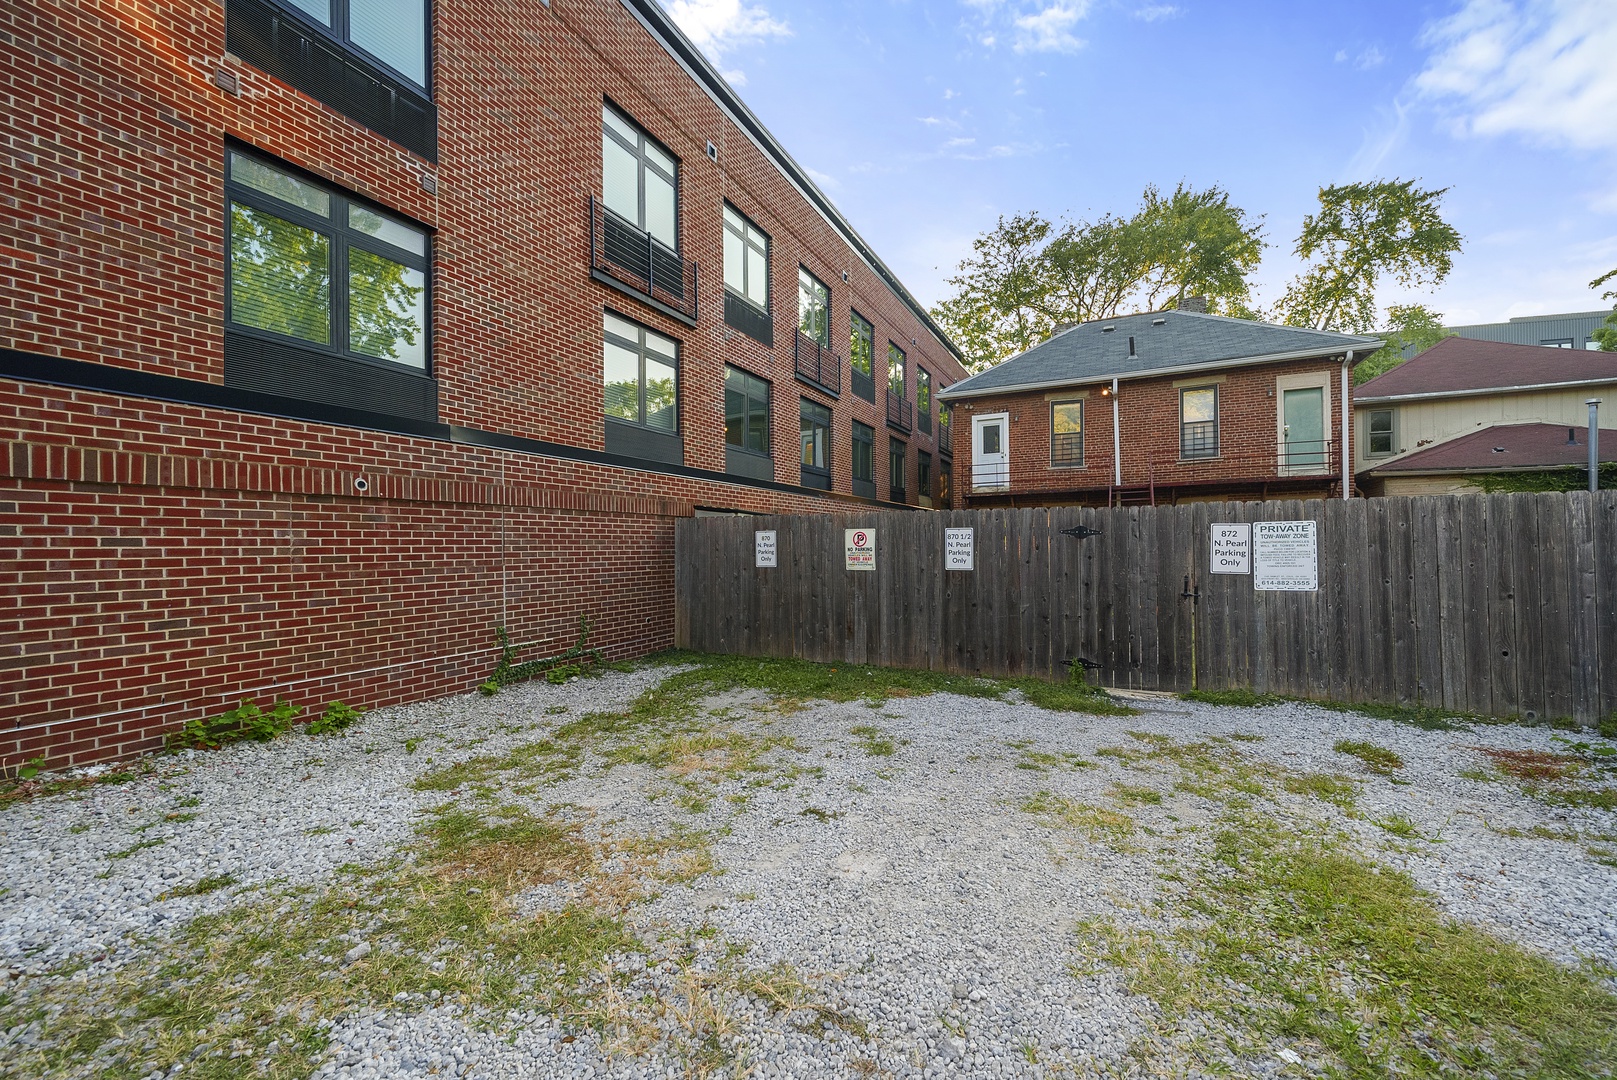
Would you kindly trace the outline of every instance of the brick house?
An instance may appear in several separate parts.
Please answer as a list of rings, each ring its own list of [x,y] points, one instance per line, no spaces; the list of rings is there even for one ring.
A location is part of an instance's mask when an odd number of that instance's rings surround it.
[[[950,447],[935,421],[934,393],[965,376],[958,356],[918,303],[652,0],[595,0],[493,6],[458,0],[230,0],[129,6],[105,0],[41,0],[0,13],[0,488],[0,766],[39,756],[70,764],[154,748],[172,725],[250,698],[375,706],[467,690],[488,675],[496,624],[550,652],[570,643],[583,616],[612,656],[641,654],[672,645],[673,521],[697,512],[841,512],[930,502]]]
[[[954,500],[956,506],[1160,503],[1213,499],[1311,498],[1343,493],[1346,437],[1342,401],[1351,397],[1350,366],[1380,347],[1380,340],[1215,316],[1191,310],[1171,310],[1089,322],[1062,330],[1038,346],[954,385],[940,395],[954,420],[957,459],[961,462]]]

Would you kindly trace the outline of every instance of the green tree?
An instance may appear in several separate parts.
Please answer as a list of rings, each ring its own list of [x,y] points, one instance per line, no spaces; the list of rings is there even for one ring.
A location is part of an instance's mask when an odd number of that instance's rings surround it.
[[[1150,310],[1180,306],[1189,295],[1206,297],[1210,311],[1222,313],[1229,309],[1247,309],[1252,294],[1248,277],[1258,266],[1265,248],[1261,217],[1253,219],[1231,203],[1228,193],[1216,185],[1199,193],[1182,182],[1166,198],[1153,186],[1145,190],[1142,207],[1133,222],[1141,232],[1148,268],[1144,289],[1144,306]]]
[[[934,316],[966,353],[971,370],[981,370],[1044,341],[1058,326],[1114,316],[1127,309],[1179,305],[1187,295],[1206,295],[1211,309],[1250,317],[1248,275],[1257,266],[1263,248],[1262,223],[1231,204],[1228,194],[1216,186],[1200,193],[1181,183],[1169,196],[1147,187],[1140,208],[1128,218],[1106,215],[1094,221],[1053,223],[1036,212],[998,219],[995,228],[974,240],[972,254],[948,281],[955,293],[932,310]]]
[[[1376,291],[1384,276],[1406,287],[1432,287],[1442,282],[1452,270],[1452,256],[1461,250],[1463,237],[1441,217],[1440,203],[1449,188],[1422,190],[1414,180],[1384,180],[1326,187],[1319,190],[1320,212],[1306,217],[1294,252],[1313,264],[1289,285],[1277,308],[1277,318],[1290,325],[1354,333],[1369,333],[1377,323]]]
[[[1363,383],[1400,365],[1407,359],[1428,349],[1444,338],[1456,336],[1443,328],[1441,314],[1418,305],[1391,305],[1387,310],[1387,327],[1377,333],[1386,344],[1372,356],[1354,368],[1354,383]]]
[[[1617,352],[1617,305],[1614,305],[1613,311],[1605,320],[1603,325],[1595,330],[1591,336],[1600,346],[1602,351]],[[1597,288],[1617,278],[1617,269],[1613,269],[1590,283],[1590,288]],[[1617,300],[1617,290],[1611,290],[1602,294],[1603,299]]]

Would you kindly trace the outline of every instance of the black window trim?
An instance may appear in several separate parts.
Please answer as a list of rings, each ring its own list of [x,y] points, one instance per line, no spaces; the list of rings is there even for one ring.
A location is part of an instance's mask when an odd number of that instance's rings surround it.
[[[933,499],[934,457],[930,452],[917,448],[916,460],[917,464],[917,500],[926,500],[926,505],[930,505]]]
[[[932,411],[935,395],[932,385],[932,377],[930,372],[918,363],[916,367],[916,425],[918,430],[925,434],[933,434]],[[920,399],[923,384],[927,391],[927,399],[926,408],[922,408]]]
[[[770,277],[774,250],[771,236],[759,227],[755,221],[728,200],[723,200],[721,208],[721,229],[726,231],[730,229],[728,221],[724,219],[724,208],[734,212],[745,224],[760,235],[764,242],[764,269],[766,301],[762,307],[752,300],[743,292],[739,293],[732,289],[727,280],[722,279],[728,275],[720,275],[725,292],[750,308],[766,316],[772,314],[774,294]],[[744,249],[747,241],[743,233],[742,241]]]
[[[801,473],[817,477],[830,482],[834,458],[834,415],[830,408],[808,397],[800,397],[800,432],[799,455]],[[824,427],[824,443],[826,460],[824,466],[814,466],[801,462],[801,422],[806,419]],[[816,417],[807,417],[802,414],[809,407],[824,413],[823,423]]]
[[[1050,447],[1050,468],[1055,469],[1082,469],[1086,467],[1086,458],[1087,412],[1085,399],[1080,398],[1056,399],[1049,401],[1050,411],[1049,415]],[[1076,461],[1058,461],[1056,450],[1055,412],[1057,408],[1074,405],[1079,407],[1079,447]]]
[[[234,139],[224,142],[223,195],[224,330],[229,334],[314,352],[340,361],[371,365],[390,372],[435,379],[434,333],[433,229],[399,211],[374,202],[313,173]],[[326,235],[331,239],[328,292],[330,340],[320,343],[235,322],[232,317],[233,267],[231,256],[231,204],[236,201]],[[403,362],[351,352],[348,348],[347,248],[353,245],[422,272],[425,284],[423,307],[424,365],[419,368]],[[231,178],[231,156],[236,153],[288,174],[323,191],[331,199],[331,214],[324,218]],[[394,219],[423,233],[425,253],[418,255],[347,226],[347,207],[350,203]]]
[[[638,394],[640,421],[631,421],[605,414],[604,395],[601,405],[603,419],[609,422],[676,438],[683,438],[683,378],[681,374],[683,345],[682,341],[645,324],[620,310],[603,305],[602,332],[603,343],[609,335],[625,347],[632,347],[636,352],[640,364]],[[607,313],[639,327],[642,334],[649,331],[674,342],[675,398],[674,406],[675,426],[672,432],[646,424],[646,389],[645,366],[647,350],[643,341],[630,343],[620,336],[609,334],[604,317]],[[666,359],[658,355],[659,360]]]
[[[824,296],[824,340],[816,340],[822,349],[830,349],[831,328],[833,304],[831,287],[804,265],[799,263],[799,280],[801,297],[801,275],[805,275],[822,289]],[[800,301],[797,323],[797,331],[802,334],[803,313]]]
[[[674,175],[672,181],[674,196],[674,233],[675,243],[670,250],[683,260],[683,244],[682,185],[685,162],[662,141],[657,138],[627,110],[608,97],[603,96],[603,105],[617,114],[619,118],[639,133],[643,140],[655,145],[674,162]],[[638,196],[640,220],[628,223],[650,237],[645,220],[645,188],[643,182],[639,184]],[[656,167],[644,155],[639,147],[629,148],[643,167]],[[605,162],[603,158],[601,174],[602,208],[613,214],[618,213],[605,206]],[[619,139],[602,118],[601,131],[608,138]],[[653,236],[652,240],[666,248],[669,246]]]
[[[907,481],[907,472],[908,446],[906,441],[895,436],[889,436],[889,501],[908,501],[908,489],[904,486]],[[898,464],[898,475],[894,477],[893,464]]]
[[[873,404],[876,402],[876,385],[874,379],[875,340],[877,340],[874,323],[850,306],[849,345],[850,389],[856,396]],[[854,330],[862,325],[868,332],[870,372],[861,372],[854,362],[855,351],[853,347]],[[860,392],[868,384],[869,396]]]
[[[433,93],[434,59],[434,0],[422,0],[424,23],[424,59],[426,80],[424,84],[405,74],[351,39],[350,0],[331,0],[332,24],[328,26],[320,22],[309,12],[284,0],[262,0],[307,30],[318,35],[367,64],[375,66],[388,75],[419,91],[430,101]]]
[[[850,443],[865,443],[871,450],[869,461],[870,473],[869,477],[860,477],[857,473],[858,456],[850,452],[850,465],[854,481],[874,484],[875,468],[874,452],[876,429],[857,420],[850,420]],[[865,434],[861,438],[861,428]]]
[[[746,427],[750,427],[751,409],[746,410],[743,415],[744,426],[743,441],[740,445],[729,442],[727,436],[722,439],[727,453],[733,452],[773,461],[772,449],[773,445],[771,430],[774,426],[773,419],[773,397],[774,389],[772,381],[737,364],[727,362],[724,366],[725,370],[725,378],[721,384],[721,392],[728,392],[728,372],[734,370],[763,384],[765,392],[764,400],[766,417],[765,445],[770,449],[761,452],[746,446]]]
[[[906,351],[890,339],[887,363],[887,380],[886,385],[889,393],[895,393],[902,399],[907,398],[909,380],[908,378],[909,368]],[[892,358],[896,351],[900,360],[900,370],[902,374],[902,382],[898,390],[894,392],[892,380]]]

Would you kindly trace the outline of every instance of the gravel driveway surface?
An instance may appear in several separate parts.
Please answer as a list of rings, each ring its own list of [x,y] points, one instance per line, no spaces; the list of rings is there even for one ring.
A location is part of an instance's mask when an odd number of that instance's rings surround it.
[[[652,666],[376,711],[345,732],[159,758],[149,775],[0,808],[0,962],[9,977],[0,1002],[0,1073],[19,1076],[913,1076],[1313,1074],[1350,1056],[1326,1029],[1272,1025],[1256,978],[1215,975],[1216,1000],[1175,1008],[1160,981],[1208,933],[1251,905],[1208,907],[1206,898],[1263,876],[1261,853],[1229,851],[1231,834],[1280,836],[1265,852],[1297,843],[1423,891],[1417,902],[1514,948],[1606,1009],[1617,947],[1617,814],[1600,802],[1613,779],[1601,739],[1538,728],[1483,726],[1434,731],[1293,702],[1246,709],[1157,697],[1128,699],[1133,716],[1046,711],[1021,699],[939,693],[800,702],[740,684],[656,705],[656,688],[691,667]],[[1310,995],[1363,993],[1341,968]]]

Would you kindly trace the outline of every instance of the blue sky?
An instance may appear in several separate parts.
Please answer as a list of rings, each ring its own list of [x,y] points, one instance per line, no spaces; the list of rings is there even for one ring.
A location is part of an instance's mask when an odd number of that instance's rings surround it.
[[[1454,324],[1607,306],[1586,282],[1617,265],[1617,0],[1360,0],[1356,2],[1140,0],[663,0],[675,18],[715,61],[754,110],[924,303],[944,297],[946,277],[998,215],[1030,210],[1083,217],[1132,209],[1146,184],[1223,185],[1243,208],[1265,217],[1270,248],[1256,277],[1258,298],[1269,304],[1298,268],[1290,247],[1322,184],[1382,177],[1419,177],[1429,186],[1450,186],[1444,209],[1467,242],[1446,285],[1419,297]],[[1389,287],[1383,304],[1412,297]]]

